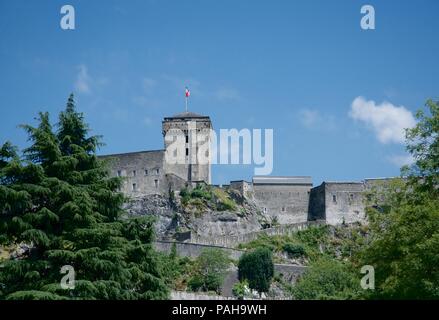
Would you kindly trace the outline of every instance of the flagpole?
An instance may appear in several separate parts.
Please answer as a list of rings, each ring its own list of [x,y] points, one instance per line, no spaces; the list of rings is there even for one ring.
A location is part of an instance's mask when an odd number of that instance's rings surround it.
[[[188,98],[186,95],[185,100],[185,107],[187,113],[188,111]]]

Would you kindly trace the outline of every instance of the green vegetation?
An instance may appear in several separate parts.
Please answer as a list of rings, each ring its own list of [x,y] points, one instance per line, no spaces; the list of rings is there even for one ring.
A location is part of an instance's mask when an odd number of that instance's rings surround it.
[[[214,291],[219,292],[228,268],[230,264],[230,258],[224,251],[217,249],[204,249],[195,262],[193,275],[190,279],[188,285],[192,291]]]
[[[268,249],[273,252],[275,261],[280,262],[285,262],[281,256],[284,254],[291,259],[300,259],[300,262],[305,263],[319,259],[323,256],[327,256],[333,258],[349,258],[362,247],[366,240],[366,235],[369,228],[356,224],[355,225],[334,227],[326,225],[312,226],[307,229],[299,231],[287,236],[272,236],[262,235],[257,239],[245,244],[240,244],[238,247],[242,249],[253,249],[263,247]]]
[[[235,297],[240,300],[244,299],[247,289],[248,291],[249,285],[249,284],[247,280],[245,279],[236,283],[235,284],[232,289],[232,292]]]
[[[184,188],[180,190],[181,203],[186,208],[196,208],[196,213],[200,214],[207,211],[208,209],[212,210],[221,211],[233,211],[237,210],[237,206],[230,196],[227,192],[219,188],[201,184],[198,184],[194,189],[190,190],[188,188]]]
[[[305,255],[305,249],[302,245],[298,244],[286,243],[282,246],[282,250],[287,253],[290,258],[297,258]]]
[[[360,278],[356,274],[354,270],[351,270],[349,265],[335,259],[330,259],[322,258],[310,264],[309,268],[305,273],[297,284],[291,289],[293,297],[296,299],[315,300],[335,300],[354,299],[359,297],[361,291],[360,282]]]
[[[371,232],[371,242],[364,249],[359,256],[358,263],[372,265],[375,269],[376,290],[371,293],[369,297],[374,298],[399,299],[439,299],[439,232],[439,106],[437,102],[427,101],[427,113],[420,111],[417,114],[418,123],[414,128],[407,131],[407,149],[412,155],[416,161],[412,166],[403,168],[403,174],[408,175],[407,184],[397,180],[384,191],[378,189],[372,191],[372,196],[368,197],[372,206],[368,210]]]
[[[47,113],[39,113],[38,127],[23,124],[32,145],[23,151],[23,157],[19,156],[17,149],[7,142],[0,149],[0,245],[28,244],[30,249],[18,259],[3,261],[0,276],[0,299],[159,299],[168,297],[168,291],[159,261],[161,257],[152,249],[153,231],[153,220],[144,217],[122,220],[124,197],[116,191],[122,182],[117,178],[109,178],[105,164],[96,157],[96,149],[101,145],[99,136],[88,136],[89,129],[85,123],[82,114],[76,112],[72,94],[66,108],[59,116],[58,130],[54,132]],[[63,289],[60,284],[61,277],[60,270],[63,265],[72,265],[77,276],[74,289]]]
[[[397,179],[377,185],[366,193],[367,205],[366,209],[369,222],[367,226],[355,225],[332,227],[327,226],[313,227],[289,236],[261,237],[254,241],[240,246],[242,248],[266,248],[275,254],[286,253],[292,258],[305,257],[309,268],[290,291],[295,299],[439,299],[439,211],[439,104],[430,100],[427,104],[427,112],[419,111],[417,115],[418,123],[414,128],[407,130],[407,149],[416,161],[412,166],[402,168],[403,179]],[[371,265],[375,271],[375,290],[364,290],[359,288],[361,275],[360,270],[363,265]]]
[[[253,251],[243,254],[240,259],[238,265],[238,276],[240,281],[247,280],[250,288],[256,290],[261,293],[262,292],[268,292],[274,273],[274,267],[273,262],[272,255],[271,251],[266,248],[258,248]]]

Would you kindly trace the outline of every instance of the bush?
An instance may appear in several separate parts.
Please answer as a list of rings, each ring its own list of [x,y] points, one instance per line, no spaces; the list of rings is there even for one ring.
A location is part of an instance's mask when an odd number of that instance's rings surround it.
[[[251,252],[243,254],[240,259],[238,265],[238,276],[240,281],[247,280],[251,289],[255,289],[259,292],[268,292],[274,273],[274,266],[272,258],[272,254],[270,250],[266,248],[259,248]]]
[[[244,299],[244,298],[249,287],[247,279],[234,284],[232,291],[233,295],[238,299],[240,300]]]
[[[295,299],[304,300],[335,300],[354,299],[359,297],[361,291],[360,282],[355,273],[346,265],[339,261],[326,259],[323,258],[311,264],[311,265],[302,277],[301,277],[292,290],[293,295]]]
[[[301,245],[297,245],[290,243],[285,243],[282,248],[283,251],[287,253],[290,258],[297,258],[305,255],[306,252],[304,247]]]
[[[191,195],[192,198],[199,198],[209,200],[212,198],[212,195],[210,191],[205,189],[199,185],[194,189],[192,190]]]
[[[196,291],[200,290],[205,291],[216,291],[218,292],[222,284],[230,262],[228,255],[224,251],[217,249],[205,249],[196,260],[195,267],[195,275],[189,280],[188,285],[191,290]]]

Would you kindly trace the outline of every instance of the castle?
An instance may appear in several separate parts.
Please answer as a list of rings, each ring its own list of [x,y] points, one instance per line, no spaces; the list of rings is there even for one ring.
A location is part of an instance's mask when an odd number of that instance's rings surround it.
[[[208,133],[212,126],[210,117],[190,112],[183,112],[170,117],[165,117],[162,123],[162,132],[164,139],[164,149],[160,150],[134,152],[101,156],[104,160],[110,158],[110,169],[113,176],[125,177],[121,192],[131,197],[137,197],[155,194],[165,195],[172,191],[177,192],[187,185],[195,185],[199,183],[211,184],[211,165],[199,159],[199,149],[203,147],[207,157],[210,153],[210,137]],[[331,225],[361,221],[365,219],[364,191],[383,179],[366,179],[362,181],[341,182],[327,181],[318,186],[313,186],[311,176],[254,176],[251,182],[243,181],[231,181],[229,186],[223,186],[237,191],[244,197],[251,198],[266,215],[270,216],[280,224],[293,224],[316,220],[322,220]],[[170,154],[182,160],[177,163],[172,163],[167,159]]]

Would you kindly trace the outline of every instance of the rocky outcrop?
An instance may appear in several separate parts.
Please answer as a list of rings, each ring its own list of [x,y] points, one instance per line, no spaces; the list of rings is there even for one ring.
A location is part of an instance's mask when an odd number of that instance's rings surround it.
[[[257,231],[266,227],[269,222],[269,217],[264,216],[261,211],[255,204],[243,199],[234,199],[236,206],[231,210],[219,211],[215,210],[208,206],[202,206],[196,210],[192,207],[184,206],[178,195],[171,197],[160,195],[150,195],[141,197],[133,198],[124,206],[129,215],[150,215],[156,218],[156,222],[155,226],[158,239],[176,240],[183,241],[190,238],[189,234],[197,238],[211,238],[232,236],[236,236]]]

